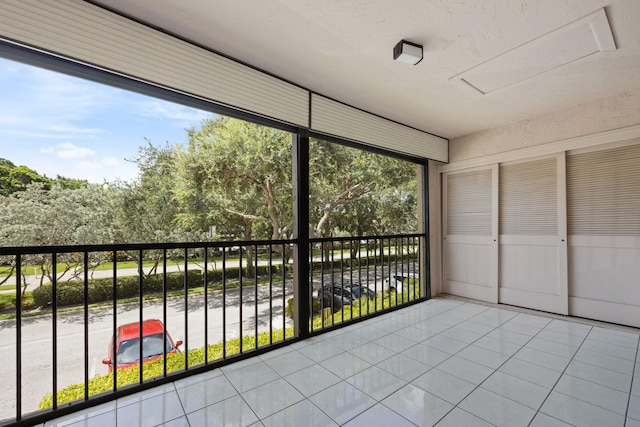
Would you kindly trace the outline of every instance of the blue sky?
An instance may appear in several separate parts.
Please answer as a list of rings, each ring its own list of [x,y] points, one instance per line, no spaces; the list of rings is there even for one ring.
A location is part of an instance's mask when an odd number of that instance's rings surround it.
[[[139,146],[146,144],[145,137],[156,145],[164,145],[166,140],[172,144],[182,144],[186,142],[186,129],[200,124],[203,119],[213,114],[144,96],[0,58],[0,157],[7,159],[18,165],[25,165],[41,174],[53,177],[57,175],[87,180],[96,184],[117,179],[130,180],[137,176],[137,165],[125,160],[136,158]]]

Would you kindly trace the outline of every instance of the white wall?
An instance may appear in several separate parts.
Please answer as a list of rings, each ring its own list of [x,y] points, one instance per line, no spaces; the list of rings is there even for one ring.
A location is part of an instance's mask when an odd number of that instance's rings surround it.
[[[441,163],[435,161],[429,160],[428,164],[429,218],[429,234],[430,256],[431,290],[432,297],[442,292],[442,231],[442,220],[441,215],[442,211],[440,174],[438,169]]]
[[[521,149],[582,136],[596,134],[602,132],[640,124],[640,88],[633,91],[629,91],[587,103],[578,105],[570,109],[541,116],[515,123],[509,126],[487,130],[451,140],[449,147],[449,162],[454,163],[464,160]]]

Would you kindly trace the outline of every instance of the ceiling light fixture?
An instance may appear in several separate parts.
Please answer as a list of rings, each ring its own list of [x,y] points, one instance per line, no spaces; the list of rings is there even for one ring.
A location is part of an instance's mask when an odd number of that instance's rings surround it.
[[[418,64],[423,58],[423,46],[403,40],[401,40],[394,48],[393,52],[394,60],[400,61],[414,65]]]

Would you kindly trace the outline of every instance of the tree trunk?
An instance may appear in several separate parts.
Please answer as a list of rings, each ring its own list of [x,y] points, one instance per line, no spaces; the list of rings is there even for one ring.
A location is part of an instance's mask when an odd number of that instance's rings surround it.
[[[255,278],[256,273],[255,266],[255,255],[253,246],[246,246],[246,274],[248,278]],[[252,232],[252,221],[246,220],[244,222],[244,238],[247,242],[251,240]]]

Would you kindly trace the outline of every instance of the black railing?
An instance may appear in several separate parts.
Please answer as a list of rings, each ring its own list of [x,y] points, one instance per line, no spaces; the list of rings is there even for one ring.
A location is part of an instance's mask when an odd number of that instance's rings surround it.
[[[215,242],[0,248],[0,365],[4,368],[0,402],[0,424],[28,424],[39,422],[181,377],[202,372],[304,337],[295,337],[294,323],[293,258],[295,240],[269,241]],[[424,234],[363,238],[309,239],[308,280],[298,281],[310,289],[310,300],[298,307],[298,316],[309,319],[309,330],[314,333],[422,299],[426,294],[421,279]]]
[[[310,303],[312,318],[309,330],[314,331],[338,324],[353,320],[424,298],[426,294],[420,280],[422,245],[422,234],[359,238],[333,238],[311,239],[310,246],[310,276],[309,281],[312,297]]]

